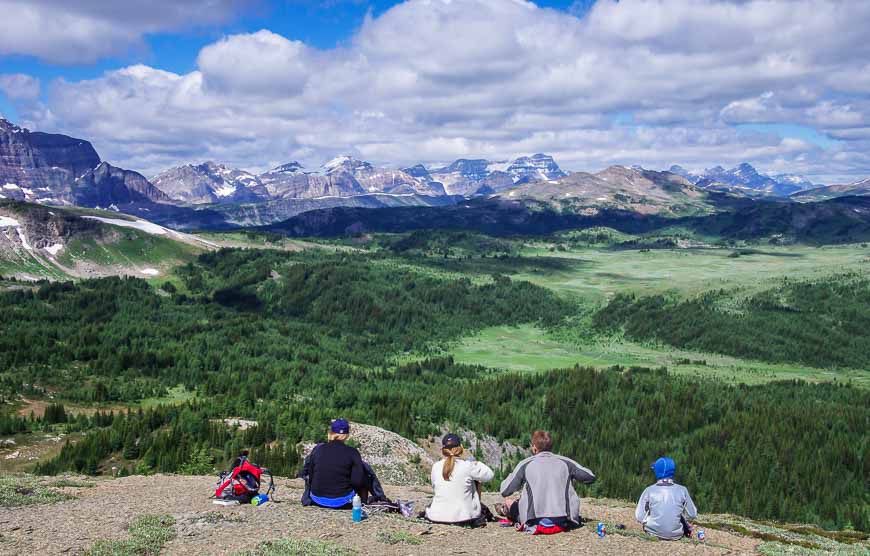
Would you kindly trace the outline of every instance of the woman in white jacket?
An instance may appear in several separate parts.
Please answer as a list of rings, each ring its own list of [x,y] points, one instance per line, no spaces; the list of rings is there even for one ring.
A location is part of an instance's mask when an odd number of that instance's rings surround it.
[[[465,454],[459,438],[456,434],[446,434],[442,440],[442,451],[443,459],[434,464],[431,473],[431,479],[434,491],[434,496],[432,502],[425,512],[426,518],[432,522],[461,525],[472,525],[485,522],[484,509],[480,499],[478,484],[492,480],[494,474],[492,469],[480,462],[460,459]]]

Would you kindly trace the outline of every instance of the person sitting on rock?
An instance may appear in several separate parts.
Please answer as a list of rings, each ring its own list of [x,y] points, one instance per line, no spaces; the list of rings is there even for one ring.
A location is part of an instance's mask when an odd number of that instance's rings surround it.
[[[480,526],[493,517],[491,513],[482,503],[480,497],[480,483],[491,481],[494,475],[493,470],[482,462],[463,459],[464,451],[460,438],[454,434],[447,434],[442,439],[442,451],[443,459],[433,464],[431,472],[431,480],[434,491],[433,501],[425,511],[425,518],[436,523],[471,526]]]
[[[656,478],[656,483],[646,488],[641,496],[636,509],[636,520],[642,524],[644,531],[663,540],[678,540],[685,536],[691,538],[693,530],[687,521],[697,518],[697,510],[687,490],[684,486],[674,483],[675,463],[671,458],[661,457],[651,466]]]
[[[536,532],[547,534],[571,529],[580,525],[580,500],[571,483],[576,481],[588,484],[594,482],[596,478],[592,472],[569,458],[551,453],[553,442],[549,432],[537,430],[532,433],[531,444],[532,456],[520,462],[513,471],[500,485],[501,495],[505,497],[505,504],[501,506],[501,513],[522,530],[528,527],[536,527]],[[506,498],[523,489],[523,494],[519,500],[513,501]]]
[[[358,494],[363,502],[367,502],[370,488],[365,466],[358,450],[345,444],[350,434],[350,426],[347,420],[339,418],[333,421],[328,432],[328,442],[317,445],[305,460],[300,476],[306,480],[306,488],[301,501],[304,506],[313,505],[334,509],[351,509],[354,496]]]

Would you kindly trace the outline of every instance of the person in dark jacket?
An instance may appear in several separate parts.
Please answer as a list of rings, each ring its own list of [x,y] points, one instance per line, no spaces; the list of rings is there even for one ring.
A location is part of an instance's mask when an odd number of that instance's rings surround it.
[[[362,501],[368,500],[369,488],[367,475],[363,461],[358,450],[345,444],[350,432],[349,422],[344,419],[337,419],[332,422],[328,434],[328,442],[316,446],[306,460],[301,476],[308,477],[309,490],[307,494],[311,504],[332,509],[351,509],[354,495],[359,495]],[[303,495],[303,505],[307,505],[308,500]]]

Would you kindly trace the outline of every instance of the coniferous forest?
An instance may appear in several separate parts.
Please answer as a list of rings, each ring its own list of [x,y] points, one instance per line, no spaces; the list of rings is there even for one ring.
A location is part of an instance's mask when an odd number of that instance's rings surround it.
[[[649,463],[668,453],[678,461],[678,480],[688,486],[703,510],[870,530],[870,438],[870,392],[848,385],[783,382],[749,387],[675,376],[662,369],[567,369],[525,374],[504,373],[458,363],[439,355],[436,347],[490,325],[535,323],[544,328],[560,327],[578,308],[549,290],[500,275],[472,279],[445,271],[412,267],[395,258],[361,254],[224,250],[206,255],[179,270],[180,282],[157,288],[140,279],[104,278],[0,293],[0,398],[60,391],[68,403],[99,403],[101,412],[72,415],[58,401],[40,418],[1,416],[2,434],[64,426],[66,431],[85,433],[36,470],[47,474],[70,470],[97,475],[109,456],[126,462],[121,473],[199,472],[247,447],[253,459],[281,474],[293,474],[300,465],[296,444],[321,437],[329,419],[339,415],[388,429],[413,439],[439,433],[445,424],[526,445],[532,428],[552,429],[558,450],[596,471],[599,480],[585,491],[592,495],[635,499],[650,480]],[[685,309],[677,302],[617,298],[596,317],[596,325],[647,338],[664,317],[674,324],[674,337],[653,337],[677,345],[698,342],[729,354],[739,342],[757,359],[812,362],[819,355],[798,346],[808,315],[829,314],[834,332],[850,338],[835,364],[865,366],[861,330],[844,330],[846,318],[861,327],[867,284],[855,278],[838,290],[826,284],[790,284],[748,300],[743,316],[762,338],[754,342],[738,330],[747,323],[703,300]],[[183,403],[120,410],[125,404],[162,396],[179,387],[196,395]],[[682,314],[691,314],[703,333],[692,339],[681,333]],[[230,415],[255,420],[259,425],[241,432],[221,422]],[[825,308],[811,301],[823,287]],[[416,354],[417,362],[396,363],[407,353]],[[777,348],[764,351],[765,337]]]

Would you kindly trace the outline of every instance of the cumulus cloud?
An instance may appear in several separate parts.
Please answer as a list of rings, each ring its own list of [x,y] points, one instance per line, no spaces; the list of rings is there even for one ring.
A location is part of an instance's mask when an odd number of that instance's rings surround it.
[[[245,0],[151,0],[147,2],[109,0],[0,0],[0,55],[17,54],[35,56],[47,62],[67,64],[91,62],[103,57],[123,53],[128,49],[142,46],[142,39],[145,34],[173,30],[183,25],[198,26],[221,22],[252,2]]]
[[[52,83],[48,95],[49,125],[90,138],[108,159],[149,173],[175,163],[213,158],[256,170],[298,158],[312,166],[337,153],[357,154],[378,163],[441,162],[464,156],[503,158],[534,152],[550,152],[570,169],[595,169],[614,162],[659,167],[678,162],[693,168],[751,160],[766,168],[805,172],[819,180],[837,180],[870,173],[866,153],[870,144],[865,71],[870,48],[863,31],[870,25],[870,3],[829,0],[743,0],[599,0],[581,17],[518,0],[408,0],[375,17],[368,17],[352,39],[335,49],[321,50],[267,30],[228,36],[202,49],[193,72],[180,75],[145,66],[128,67],[89,81]],[[781,122],[807,126],[837,141],[823,147],[803,138],[739,129],[740,124]]]
[[[39,96],[40,92],[40,80],[29,75],[17,73],[19,74],[0,74],[0,91],[9,99],[15,101],[31,101]]]

